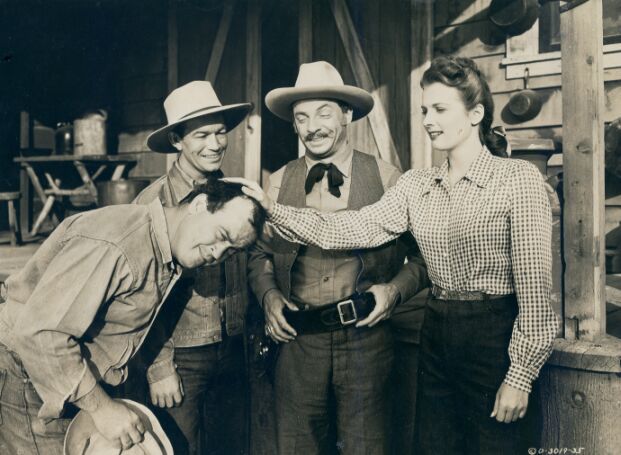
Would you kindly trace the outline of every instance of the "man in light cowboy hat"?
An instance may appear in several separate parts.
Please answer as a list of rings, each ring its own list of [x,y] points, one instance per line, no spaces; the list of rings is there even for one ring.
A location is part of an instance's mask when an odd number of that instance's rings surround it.
[[[412,238],[399,240],[372,250],[336,252],[289,243],[272,231],[265,235],[250,252],[249,275],[251,286],[264,310],[267,334],[281,345],[275,373],[277,433],[279,453],[326,454],[338,448],[343,454],[386,453],[388,449],[389,399],[387,388],[393,361],[392,329],[382,321],[389,317],[398,301],[408,299],[427,285],[425,264],[416,258],[404,265],[407,241],[414,243]],[[285,204],[300,207],[306,206],[330,212],[346,209],[357,209],[379,200],[385,190],[394,184],[401,173],[396,167],[370,155],[354,150],[348,140],[347,129],[349,123],[365,117],[373,107],[373,99],[369,93],[357,87],[345,85],[338,71],[327,62],[319,61],[301,65],[295,87],[279,88],[268,93],[265,100],[268,109],[277,116],[293,123],[294,130],[306,148],[305,156],[290,162],[271,176],[268,192],[273,199]],[[337,441],[329,441],[330,427],[336,430]],[[335,423],[330,420],[331,409],[335,410]]]
[[[168,340],[152,338],[148,344],[160,351],[147,369],[150,401],[168,415],[163,424],[172,441],[176,454],[197,453],[200,430],[205,433],[209,452],[203,449],[203,453],[218,453],[237,454],[245,451],[245,382],[243,333],[247,304],[246,253],[238,252],[219,265],[202,267],[184,275],[171,296],[174,303],[161,318]],[[139,194],[135,202],[143,205],[158,198],[165,206],[176,206],[199,183],[222,176],[221,167],[227,146],[227,134],[242,122],[253,106],[249,103],[222,105],[209,81],[194,81],[173,90],[163,103],[169,123],[150,135],[146,143],[155,152],[180,154],[168,173],[157,180]]]
[[[63,450],[63,441],[71,412],[79,408],[87,412],[99,434],[118,449],[128,449],[141,441],[149,424],[122,401],[112,400],[103,387],[104,383],[115,386],[127,380],[127,363],[139,349],[161,309],[175,303],[165,301],[183,270],[220,262],[233,252],[252,243],[261,230],[265,215],[262,209],[242,194],[240,188],[216,181],[196,188],[178,207],[164,207],[158,199],[147,205],[117,205],[81,213],[65,219],[45,241],[21,271],[7,279],[6,302],[0,305],[0,454],[60,455]]]

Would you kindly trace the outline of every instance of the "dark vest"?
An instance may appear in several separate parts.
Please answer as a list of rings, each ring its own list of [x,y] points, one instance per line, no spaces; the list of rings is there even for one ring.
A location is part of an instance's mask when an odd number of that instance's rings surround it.
[[[397,249],[397,239],[375,248],[354,251],[360,258],[362,262],[362,269],[356,284],[357,291],[362,292],[372,285],[390,281],[400,269],[404,262],[405,254]],[[370,155],[354,150],[352,161],[350,194],[347,206],[349,210],[358,210],[379,200],[383,194],[384,190],[378,165],[376,159]],[[280,188],[278,198],[279,203],[299,208],[306,208],[306,195],[304,190],[307,168],[304,156],[287,164],[285,169]],[[276,234],[271,242],[275,272],[275,276],[278,287],[286,298],[290,298],[291,290],[291,270],[299,252],[300,245],[286,240]]]

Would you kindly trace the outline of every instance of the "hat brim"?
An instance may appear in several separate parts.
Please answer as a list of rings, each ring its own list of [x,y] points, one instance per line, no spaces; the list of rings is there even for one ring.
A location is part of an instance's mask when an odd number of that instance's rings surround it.
[[[86,447],[88,441],[97,430],[91,417],[86,411],[80,411],[70,423],[65,434],[64,445],[64,455],[81,455]],[[143,422],[145,422],[146,430],[150,432],[159,446],[162,454],[171,455],[174,453],[170,442],[155,415],[145,406],[132,400],[124,399],[117,399],[130,407],[133,411],[137,413]]]
[[[346,85],[341,86],[324,86],[294,87],[278,88],[271,91],[266,95],[265,102],[267,107],[273,114],[282,119],[290,122],[293,120],[292,107],[295,102],[310,99],[330,99],[344,102],[352,107],[353,111],[352,121],[365,117],[372,110],[374,103],[372,96],[366,91],[357,87]]]
[[[192,119],[218,114],[222,115],[227,132],[231,130],[244,120],[253,107],[253,103],[239,103],[200,110],[177,121],[167,125],[151,133],[147,139],[147,146],[153,151],[161,153],[176,153],[180,152],[171,143],[167,134],[177,126]]]

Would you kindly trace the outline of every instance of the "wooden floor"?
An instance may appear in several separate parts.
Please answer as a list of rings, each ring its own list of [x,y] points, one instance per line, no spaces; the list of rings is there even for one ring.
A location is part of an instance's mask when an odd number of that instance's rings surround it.
[[[0,283],[4,282],[8,276],[20,270],[36,251],[44,239],[42,238],[28,239],[23,245],[15,247],[10,246],[7,236],[0,236]]]

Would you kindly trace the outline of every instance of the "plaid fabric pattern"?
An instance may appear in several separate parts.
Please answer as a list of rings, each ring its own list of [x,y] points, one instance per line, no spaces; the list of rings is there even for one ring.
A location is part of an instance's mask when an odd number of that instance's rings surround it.
[[[312,244],[325,249],[347,249],[375,247],[395,238],[408,229],[418,242],[427,265],[431,281],[436,285],[449,290],[466,291],[481,291],[491,294],[517,294],[520,315],[516,318],[509,350],[511,365],[504,382],[522,390],[530,392],[532,382],[549,356],[559,322],[549,303],[551,284],[551,211],[541,175],[535,166],[525,161],[495,157],[484,148],[464,177],[451,188],[448,179],[448,160],[439,168],[410,170],[401,177],[395,186],[387,191],[379,202],[355,212],[322,213],[308,209],[297,209],[276,204],[270,220],[287,239],[305,244]]]

